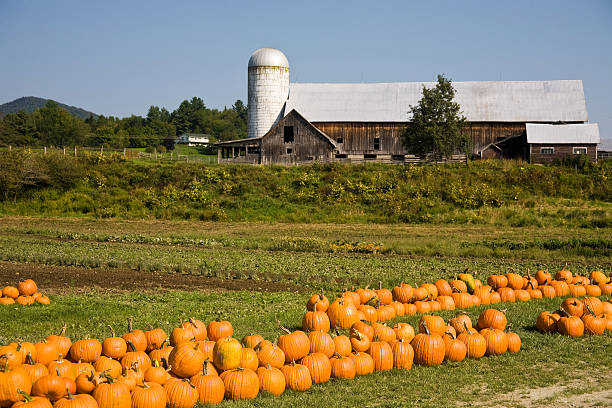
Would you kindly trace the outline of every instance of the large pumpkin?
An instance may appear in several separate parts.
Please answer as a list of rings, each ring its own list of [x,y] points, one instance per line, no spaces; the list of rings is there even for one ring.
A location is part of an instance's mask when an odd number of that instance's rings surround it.
[[[416,364],[428,366],[438,365],[443,362],[445,353],[445,345],[441,336],[437,334],[432,334],[429,330],[426,324],[424,325],[425,333],[419,333],[412,339],[411,344],[414,351],[414,361]]]
[[[172,372],[178,376],[184,378],[190,377],[199,372],[205,359],[205,355],[198,349],[198,344],[189,342],[190,343],[183,343],[173,348],[169,356],[168,364],[170,364]]]
[[[257,370],[257,375],[259,379],[260,387],[260,391],[268,392],[275,396],[281,395],[284,391],[286,386],[286,382],[285,377],[281,371],[278,368],[272,367],[269,364],[265,367],[259,367]]]
[[[221,370],[230,370],[236,368],[240,365],[242,345],[236,339],[227,337],[219,339],[215,344],[213,351],[213,361],[216,367]]]
[[[225,397],[232,400],[251,399],[255,398],[258,395],[260,386],[259,382],[259,378],[253,370],[238,368],[236,369],[230,370],[223,372],[220,376],[224,383],[225,389]]]

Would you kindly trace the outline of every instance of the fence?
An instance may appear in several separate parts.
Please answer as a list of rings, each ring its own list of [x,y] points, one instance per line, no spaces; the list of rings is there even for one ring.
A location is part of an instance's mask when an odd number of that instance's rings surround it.
[[[91,154],[107,154],[120,153],[125,159],[132,160],[168,161],[199,162],[211,164],[212,163],[217,163],[217,156],[213,155],[181,154],[173,151],[167,152],[153,152],[149,153],[137,148],[128,148],[118,149],[102,147],[98,148],[86,147],[73,147],[67,148],[49,147],[45,146],[41,147],[14,147],[10,145],[6,146],[0,146],[0,149],[9,150],[28,150],[34,152],[39,152],[45,154],[53,152],[77,157],[86,153]]]

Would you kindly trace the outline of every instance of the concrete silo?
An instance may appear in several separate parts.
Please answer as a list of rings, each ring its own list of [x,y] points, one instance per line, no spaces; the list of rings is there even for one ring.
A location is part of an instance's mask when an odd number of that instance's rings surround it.
[[[274,124],[284,116],[284,105],[287,100],[289,92],[289,64],[285,55],[280,50],[269,48],[263,48],[256,51],[251,55],[248,65],[248,138],[261,137],[269,131]]]

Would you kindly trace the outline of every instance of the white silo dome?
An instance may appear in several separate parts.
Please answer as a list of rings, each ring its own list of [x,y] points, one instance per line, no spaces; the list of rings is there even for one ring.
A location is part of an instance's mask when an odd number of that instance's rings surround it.
[[[249,60],[248,66],[249,68],[254,67],[270,66],[279,67],[289,68],[289,63],[287,58],[280,50],[271,48],[262,48],[255,51],[251,56]]]
[[[260,137],[267,133],[284,115],[284,107],[289,94],[289,64],[287,58],[281,51],[271,48],[263,48],[254,52],[249,59],[248,70],[248,138]]]

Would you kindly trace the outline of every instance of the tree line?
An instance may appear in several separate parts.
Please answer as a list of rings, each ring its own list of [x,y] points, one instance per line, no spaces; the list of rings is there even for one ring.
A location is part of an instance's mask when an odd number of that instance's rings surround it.
[[[30,113],[22,111],[8,114],[0,119],[0,146],[45,146],[68,147],[72,146],[105,147],[111,148],[165,146],[168,150],[173,148],[176,137],[184,133],[202,133],[210,135],[212,141],[222,141],[243,138],[247,136],[247,107],[241,100],[237,100],[232,107],[221,110],[207,108],[201,98],[194,97],[190,100],[184,100],[172,113],[163,107],[150,106],[146,117],[134,115],[122,118],[111,116],[91,116],[84,120],[71,115],[54,101],[49,101],[45,106]]]

